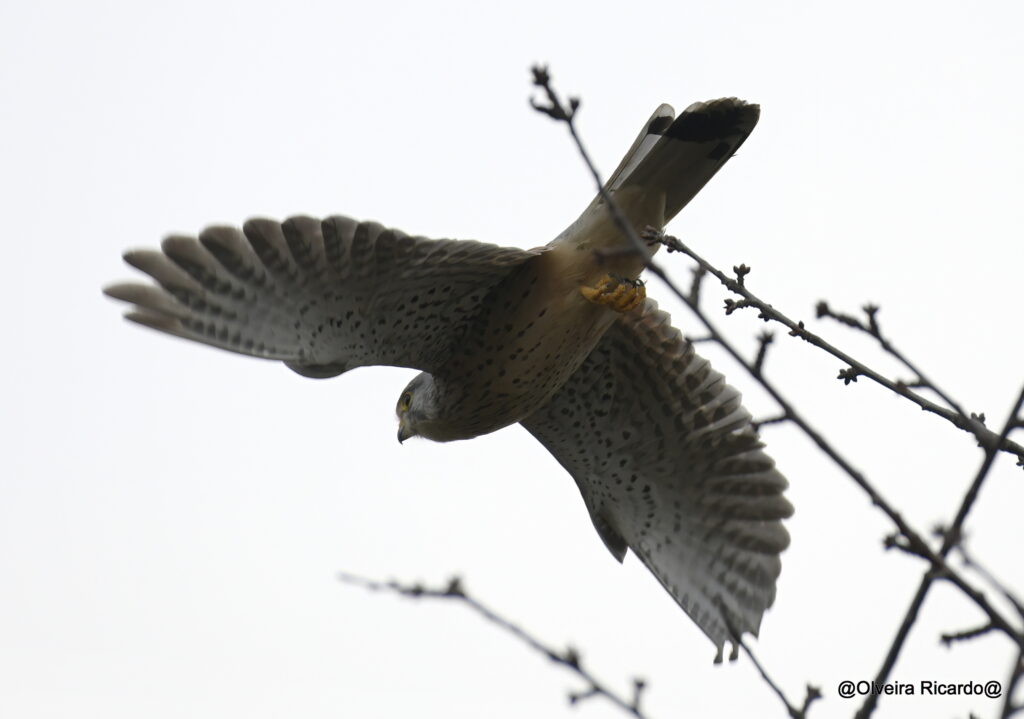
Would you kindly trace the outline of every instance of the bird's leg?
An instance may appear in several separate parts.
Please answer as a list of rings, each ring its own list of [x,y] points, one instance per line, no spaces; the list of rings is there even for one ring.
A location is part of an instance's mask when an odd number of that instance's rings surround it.
[[[640,279],[634,280],[610,273],[600,278],[594,287],[584,285],[580,287],[580,291],[584,298],[593,303],[605,305],[618,312],[628,312],[642,303],[647,295],[644,284]]]

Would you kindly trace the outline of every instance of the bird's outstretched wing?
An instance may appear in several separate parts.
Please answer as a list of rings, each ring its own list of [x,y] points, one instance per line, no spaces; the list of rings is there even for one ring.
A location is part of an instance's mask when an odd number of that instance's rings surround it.
[[[211,226],[195,237],[170,236],[162,244],[162,251],[127,251],[125,261],[152,277],[157,284],[123,283],[105,288],[107,295],[135,305],[125,316],[135,322],[194,341],[243,354],[282,361],[298,373],[313,377],[330,377],[361,365],[394,365],[433,371],[444,364],[465,323],[475,315],[488,291],[516,267],[540,252],[508,248],[472,241],[434,240],[411,236],[376,224],[337,216],[322,221],[298,216],[281,223],[263,219],[248,220],[242,228]]]
[[[734,632],[757,634],[764,611],[774,600],[781,553],[790,539],[780,520],[791,515],[792,507],[782,494],[787,484],[762,447],[739,395],[680,334],[653,301],[622,316],[605,335],[590,356],[545,407],[521,422],[574,477],[602,540],[620,562],[631,548],[689,615],[721,650]]]

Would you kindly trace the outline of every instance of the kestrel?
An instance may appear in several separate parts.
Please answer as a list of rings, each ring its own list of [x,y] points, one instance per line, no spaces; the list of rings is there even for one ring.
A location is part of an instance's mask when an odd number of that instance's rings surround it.
[[[242,228],[209,227],[196,237],[170,236],[158,251],[129,251],[124,259],[156,281],[108,286],[106,294],[135,305],[125,316],[140,324],[222,349],[279,361],[303,376],[325,379],[364,365],[391,365],[421,369],[400,395],[397,407],[399,442],[416,435],[440,442],[476,437],[519,422],[544,445],[575,479],[601,540],[620,563],[631,549],[722,653],[725,642],[759,630],[763,613],[774,601],[780,558],[790,539],[781,521],[793,512],[783,493],[788,484],[765,453],[739,395],[674,328],[638,282],[644,260],[631,253],[599,195],[573,223],[546,246],[526,251],[469,241],[433,240],[342,217],[247,221]],[[670,105],[659,106],[605,186],[634,228],[663,228],[734,154],[758,122],[759,106],[728,98],[693,104],[677,118]]]

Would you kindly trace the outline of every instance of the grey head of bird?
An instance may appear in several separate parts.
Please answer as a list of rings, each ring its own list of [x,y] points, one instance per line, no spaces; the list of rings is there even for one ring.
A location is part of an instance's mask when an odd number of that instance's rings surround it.
[[[399,422],[398,439],[400,443],[413,436],[419,436],[436,441],[445,441],[456,437],[449,437],[446,431],[446,424],[439,412],[438,389],[432,375],[426,372],[422,372],[411,380],[401,394],[396,407],[396,412]]]

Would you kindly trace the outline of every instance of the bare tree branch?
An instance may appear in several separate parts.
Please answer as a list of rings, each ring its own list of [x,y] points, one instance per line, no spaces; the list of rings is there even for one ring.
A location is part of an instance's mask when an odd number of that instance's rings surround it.
[[[909,387],[930,389],[945,402],[947,406],[963,417],[969,417],[962,407],[924,374],[916,364],[912,363],[902,352],[898,350],[888,338],[883,335],[877,317],[880,310],[879,306],[872,304],[863,305],[862,309],[867,318],[867,324],[850,315],[835,312],[831,309],[826,301],[822,300],[816,305],[816,313],[819,318],[828,317],[868,334],[875,339],[883,350],[895,358],[911,371],[916,379],[909,383],[903,383]]]
[[[517,625],[506,619],[467,593],[459,577],[454,577],[442,588],[430,588],[420,584],[402,584],[395,580],[383,582],[343,572],[338,575],[340,581],[376,592],[390,592],[410,598],[429,598],[455,600],[467,605],[489,622],[518,638],[532,649],[545,656],[551,661],[572,671],[588,685],[584,690],[570,693],[568,698],[572,705],[594,697],[603,697],[628,714],[639,719],[646,719],[640,707],[642,694],[647,682],[639,678],[634,678],[632,697],[627,699],[610,689],[600,681],[585,667],[578,651],[570,646],[562,652],[544,643]]]
[[[930,565],[891,647],[877,683],[884,683],[917,616],[929,588],[937,577],[951,582],[981,608],[990,621],[984,628],[968,633],[975,637],[999,629],[1024,652],[1024,631],[1016,627],[993,606],[986,597],[946,563],[946,556],[958,540],[963,525],[997,453],[1005,450],[1017,455],[1019,465],[1024,466],[1024,448],[1008,439],[1009,432],[1022,425],[1019,410],[1024,398],[1024,389],[1001,434],[997,435],[985,427],[983,415],[966,415],[957,403],[944,393],[882,335],[877,319],[877,307],[866,306],[867,325],[849,316],[832,314],[823,303],[819,303],[819,316],[830,316],[873,335],[884,349],[898,359],[916,375],[910,383],[891,380],[856,360],[807,330],[803,322],[795,322],[750,292],[744,284],[750,268],[742,264],[733,268],[735,277],[727,276],[674,237],[667,237],[654,228],[647,228],[642,239],[626,220],[606,190],[575,129],[573,115],[579,106],[578,100],[573,100],[571,113],[546,111],[548,115],[569,125],[571,134],[598,187],[601,196],[629,245],[621,251],[639,253],[676,296],[686,303],[707,329],[708,337],[720,345],[765,388],[782,410],[781,417],[793,421],[836,464],[844,471],[895,524],[900,533],[887,544],[925,559]],[[699,306],[699,287],[704,273],[712,274],[730,291],[741,296],[741,300],[726,299],[726,315],[747,307],[755,307],[764,321],[777,321],[790,329],[790,335],[801,338],[847,363],[838,376],[847,384],[865,376],[974,435],[986,452],[983,465],[965,496],[950,533],[946,534],[939,552],[934,551],[927,542],[835,448],[797,412],[762,373],[768,340],[763,337],[754,362],[747,361],[722,335]],[[672,252],[682,252],[697,262],[699,267],[690,293],[683,293],[652,260],[644,240],[661,242]],[[543,88],[553,107],[561,107],[545,67],[534,71],[534,83]],[[949,407],[942,407],[912,391],[912,387],[925,387],[933,390]],[[797,711],[758,664],[760,673],[782,700],[791,716]],[[877,703],[877,695],[870,695],[857,716],[868,717]],[[805,708],[813,699],[809,690]]]
[[[988,634],[996,629],[992,624],[985,624],[985,625],[971,629],[949,633],[945,633],[940,636],[940,641],[948,647],[957,642],[971,640]]]
[[[952,526],[942,532],[943,540],[938,556],[943,560],[958,543],[963,531],[963,525],[991,468],[1002,442],[1016,426],[1021,408],[1024,403],[1024,389],[1023,387],[998,438],[987,447],[983,462],[962,501]],[[929,571],[923,577],[891,645],[881,668],[876,676],[876,682],[881,685],[888,679],[931,586],[939,574]],[[1001,630],[1014,639],[1020,651],[1024,651],[1024,629],[1019,629],[993,620],[993,614],[989,613],[992,626]],[[857,719],[865,719],[870,716],[877,704],[878,696],[870,693],[857,714]],[[956,584],[967,594],[977,601],[973,594],[981,594],[971,587],[969,592],[966,585]],[[940,566],[933,562],[933,567]],[[952,579],[948,575],[943,578]]]
[[[740,639],[737,643],[747,655],[763,679],[784,704],[791,719],[806,719],[808,715],[808,710],[811,704],[822,697],[820,689],[807,683],[805,697],[802,705],[799,709],[791,703],[777,684],[769,675],[746,643]]]
[[[1009,719],[1016,714],[1024,712],[1024,703],[1018,704],[1014,704],[1014,698],[1018,687],[1024,684],[1024,648],[1017,655],[1015,663],[1011,671],[1010,676],[1005,685],[1004,701],[1001,713],[1001,719]]]
[[[753,364],[744,358],[732,344],[728,342],[699,306],[691,305],[685,296],[671,283],[666,283],[673,292],[688,305],[718,344],[724,349],[757,380],[783,410],[783,414],[793,422],[838,466],[868,495],[872,502],[888,516],[906,539],[912,552],[930,562],[932,570],[957,586],[982,609],[997,628],[1019,644],[1024,645],[1024,637],[987,599],[983,594],[972,586],[957,572],[946,564],[944,555],[940,556],[930,547],[923,537],[908,524],[897,510],[875,488],[860,471],[855,469],[808,421],[803,418],[783,396],[770,380],[757,372]],[[1002,447],[1006,438],[1002,435],[993,435],[989,448]],[[699,260],[708,272],[716,277],[725,275],[701,258]],[[801,323],[795,324],[791,334],[802,336],[806,332]],[[727,280],[737,287],[742,287],[737,281]]]
[[[772,332],[764,331],[758,336],[759,344],[759,348],[753,365],[753,369],[759,377],[763,371],[763,367],[766,357],[768,348],[775,338]]]
[[[531,106],[536,110],[566,124],[579,152],[598,187],[598,192],[605,203],[617,227],[631,245],[628,251],[635,253],[644,259],[648,269],[661,279],[667,281],[664,271],[652,261],[653,254],[633,229],[625,216],[606,190],[599,174],[577,132],[575,124],[575,114],[581,104],[578,98],[570,98],[568,103],[563,103],[551,85],[551,79],[547,67],[538,65],[532,68],[534,85],[543,89],[548,100],[549,105],[543,105],[531,99]]]
[[[734,267],[732,278],[720,271],[679,241],[649,227],[642,236],[631,226],[605,187],[575,128],[574,117],[581,104],[577,98],[563,103],[552,87],[547,68],[534,67],[534,84],[545,92],[546,104],[531,100],[533,108],[566,125],[593,178],[604,203],[626,241],[621,253],[638,254],[675,295],[685,302],[708,332],[701,340],[714,341],[729,353],[773,398],[781,410],[779,416],[757,424],[791,420],[866,493],[873,503],[890,518],[898,531],[886,538],[885,545],[926,560],[928,566],[874,683],[885,684],[922,607],[930,587],[938,578],[950,582],[983,611],[989,621],[979,627],[942,635],[945,644],[971,640],[997,631],[1011,639],[1017,647],[1017,659],[1008,682],[1002,716],[1006,718],[1024,710],[1013,702],[1014,691],[1024,680],[1024,630],[1005,617],[986,596],[946,561],[951,550],[959,548],[967,567],[975,570],[1009,600],[1024,621],[1024,604],[966,554],[961,543],[964,525],[996,457],[1004,450],[1018,455],[1018,464],[1024,465],[1024,448],[1009,439],[1010,432],[1023,426],[1024,387],[999,435],[984,427],[984,415],[967,414],[882,334],[875,305],[863,307],[867,321],[832,311],[824,301],[818,304],[818,317],[828,317],[868,334],[914,374],[909,382],[890,380],[807,330],[803,322],[795,322],[750,292],[745,283],[750,268],[742,264]],[[783,396],[763,372],[772,334],[762,333],[754,361],[747,360],[720,332],[700,306],[701,282],[710,273],[741,300],[726,299],[726,315],[753,306],[764,321],[776,321],[789,328],[789,335],[802,338],[846,363],[838,377],[848,384],[865,376],[974,435],[985,452],[984,459],[949,528],[941,531],[941,546],[936,551],[849,461],[845,459]],[[643,718],[639,703],[646,683],[634,679],[632,699],[626,699],[608,689],[584,668],[578,652],[568,647],[563,653],[548,646],[466,594],[457,577],[441,590],[391,582],[379,582],[344,573],[341,580],[376,591],[391,591],[405,596],[454,599],[461,601],[554,662],[573,670],[588,686],[568,696],[572,704],[601,695],[631,716]],[[684,253],[698,263],[689,292],[683,293],[652,260],[651,242],[663,243],[669,251]],[[818,689],[809,685],[801,708],[793,705],[736,632],[732,632],[735,645],[744,650],[768,686],[777,694],[792,719],[804,719],[811,704],[822,695]],[[878,694],[870,693],[855,716],[867,719],[877,706]],[[915,393],[912,388],[931,389],[947,406],[941,406]]]
[[[791,319],[752,293],[746,286],[743,279],[750,269],[742,265],[738,269],[746,269],[742,276],[738,272],[735,280],[716,268],[677,238],[665,235],[660,240],[670,251],[683,253],[695,261],[708,273],[713,275],[730,291],[741,296],[742,300],[726,300],[726,314],[751,306],[759,311],[758,317],[766,321],[776,321],[788,327],[791,335],[801,338],[844,362],[849,368],[840,371],[839,378],[848,384],[860,376],[869,378],[900,396],[912,401],[924,410],[944,418],[958,428],[974,435],[982,447],[987,447],[997,440],[997,435],[985,427],[980,415],[968,415],[961,411],[956,403],[925,378],[919,369],[894,348],[890,342],[881,336],[876,323],[874,331],[845,316],[844,324],[860,328],[876,337],[886,351],[896,357],[915,373],[920,381],[908,383],[891,380],[806,329],[803,323]],[[1024,447],[1003,437],[997,448],[1017,455],[1019,464],[1024,467]],[[952,409],[937,404],[912,391],[911,386],[926,386],[935,391]],[[823,305],[826,310],[828,305],[819,302],[818,308],[819,316],[835,316],[830,312],[822,313]]]
[[[1024,600],[1018,597],[1004,584],[998,579],[985,567],[976,560],[968,551],[962,540],[953,547],[960,555],[965,566],[979,574],[990,584],[995,587],[1014,608],[1024,622]],[[945,528],[939,528],[940,534],[944,536],[949,533]]]

